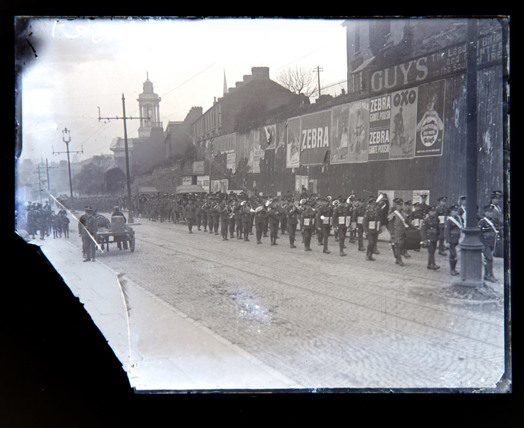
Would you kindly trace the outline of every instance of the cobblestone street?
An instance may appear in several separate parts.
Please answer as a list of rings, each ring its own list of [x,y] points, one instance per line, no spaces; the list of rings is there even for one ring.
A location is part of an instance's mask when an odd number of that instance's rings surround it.
[[[502,260],[497,258],[496,273],[499,280],[493,287],[500,300],[484,305],[447,298],[442,291],[451,283],[446,257],[439,256],[440,271],[426,270],[426,251],[412,252],[404,267],[396,266],[387,242],[379,241],[377,262],[368,262],[354,244],[348,244],[347,257],[339,257],[334,247],[338,245],[331,236],[331,254],[323,254],[319,247],[305,253],[299,241],[296,249],[289,248],[287,235],[280,235],[279,246],[270,246],[267,238],[259,245],[234,238],[224,243],[220,236],[201,231],[189,234],[186,225],[152,222],[141,218],[136,227],[136,252],[118,251],[113,245],[110,251],[99,255],[98,260],[128,278],[211,331],[243,349],[262,362],[308,388],[491,388],[504,374],[504,329],[502,271]],[[80,246],[80,240],[73,238],[74,245]]]

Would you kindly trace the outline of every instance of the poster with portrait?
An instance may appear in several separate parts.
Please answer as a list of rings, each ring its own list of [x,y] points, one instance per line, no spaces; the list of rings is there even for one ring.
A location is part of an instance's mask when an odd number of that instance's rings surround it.
[[[369,100],[361,100],[349,104],[349,137],[348,158],[348,162],[366,162],[368,159],[368,146],[369,124]]]
[[[330,161],[332,164],[343,163],[347,163],[349,154],[349,104],[337,106],[332,109],[332,124],[331,131],[332,135],[331,139],[332,143],[331,150],[331,157]]]
[[[417,108],[418,88],[410,88],[405,90],[394,92],[391,96],[392,103],[391,108],[390,139],[390,159],[400,159],[413,158],[414,154],[416,133],[417,117]]]
[[[369,129],[368,152],[368,161],[385,160],[389,159],[390,145],[391,101],[391,94],[386,94],[379,97],[376,97],[369,99]]]
[[[287,141],[286,164],[286,168],[298,168],[300,165],[300,138],[301,122],[300,118],[295,118],[287,121]]]
[[[418,99],[415,153],[415,157],[432,156],[439,156],[443,154],[444,111],[445,80],[439,80],[434,82],[422,85],[418,87]]]
[[[277,138],[276,125],[267,125],[260,129],[260,133],[261,147],[263,150],[272,149],[276,149],[276,142]]]

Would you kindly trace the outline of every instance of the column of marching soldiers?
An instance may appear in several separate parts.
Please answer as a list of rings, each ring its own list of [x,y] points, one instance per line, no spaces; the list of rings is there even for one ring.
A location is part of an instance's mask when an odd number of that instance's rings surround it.
[[[390,235],[390,243],[395,262],[398,266],[405,266],[404,260],[410,257],[408,250],[420,251],[421,247],[427,249],[427,269],[437,270],[441,267],[435,262],[435,252],[445,257],[448,253],[450,275],[459,275],[457,268],[457,247],[463,236],[462,231],[466,225],[466,197],[462,195],[456,205],[447,206],[447,197],[438,197],[438,204],[430,206],[426,203],[427,195],[421,195],[421,202],[414,203],[397,198],[390,203],[386,194],[382,192],[378,197],[358,198],[353,194],[346,198],[341,196],[334,198],[330,196],[308,195],[306,191],[296,197],[290,194],[284,197],[250,196],[243,191],[239,194],[218,192],[214,194],[188,194],[172,196],[167,194],[160,194],[137,197],[134,204],[139,216],[154,221],[186,222],[190,234],[195,229],[220,236],[224,242],[233,239],[249,241],[255,227],[254,236],[258,245],[262,244],[262,238],[269,236],[271,246],[276,246],[279,232],[288,235],[290,248],[296,248],[296,233],[300,232],[305,251],[312,251],[311,242],[315,238],[325,254],[330,254],[328,237],[333,236],[338,245],[339,256],[346,256],[346,237],[349,243],[358,245],[358,250],[366,253],[365,260],[375,261],[375,255],[379,254],[377,247],[378,236],[386,227]],[[484,279],[491,282],[496,282],[493,272],[493,255],[501,240],[503,223],[502,191],[493,191],[489,204],[482,207],[477,214],[483,247]]]

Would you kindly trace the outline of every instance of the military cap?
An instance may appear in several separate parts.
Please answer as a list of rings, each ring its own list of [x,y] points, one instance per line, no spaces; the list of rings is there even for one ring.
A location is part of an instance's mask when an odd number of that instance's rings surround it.
[[[468,198],[464,195],[461,195],[459,198],[459,200],[463,201],[461,200],[465,200]]]
[[[498,198],[496,197],[502,197],[502,191],[498,190],[494,191],[493,191],[491,195],[492,199],[494,197]]]
[[[447,197],[446,196],[442,196],[438,198],[437,201],[446,201],[447,199]]]
[[[402,204],[403,202],[404,201],[400,198],[395,198],[394,197],[393,202],[397,204]]]
[[[421,193],[420,198],[427,198],[428,195],[426,194],[422,194]]]
[[[372,196],[371,195],[368,199],[368,203],[373,203],[375,202],[375,198]]]
[[[437,209],[438,208],[434,205],[432,205],[428,207],[428,211],[436,211]]]
[[[456,211],[460,209],[459,205],[457,204],[455,204],[450,207],[448,208],[452,211]]]

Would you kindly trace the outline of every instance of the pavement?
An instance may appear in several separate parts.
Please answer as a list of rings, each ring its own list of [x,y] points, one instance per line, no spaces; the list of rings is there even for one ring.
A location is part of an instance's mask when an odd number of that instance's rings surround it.
[[[65,239],[48,238],[43,241],[35,240],[30,243],[38,245],[77,298],[83,303],[86,310],[107,341],[127,373],[130,384],[136,391],[187,390],[252,390],[301,388],[299,384],[261,362],[234,344],[215,334],[122,275],[100,262],[83,262],[77,246]],[[80,239],[71,232],[70,240]]]

